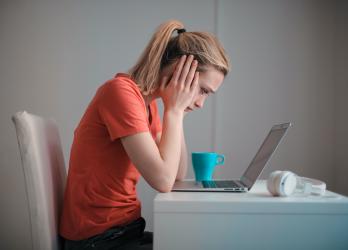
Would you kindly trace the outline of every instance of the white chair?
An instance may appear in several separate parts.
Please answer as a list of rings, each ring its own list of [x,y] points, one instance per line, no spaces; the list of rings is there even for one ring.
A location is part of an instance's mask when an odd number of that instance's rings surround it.
[[[53,120],[43,118],[23,111],[11,116],[15,125],[24,174],[30,221],[32,245],[32,250],[57,250],[62,249],[60,238],[58,234],[59,219],[62,206],[64,189],[66,180],[66,172],[62,150],[57,126]]]

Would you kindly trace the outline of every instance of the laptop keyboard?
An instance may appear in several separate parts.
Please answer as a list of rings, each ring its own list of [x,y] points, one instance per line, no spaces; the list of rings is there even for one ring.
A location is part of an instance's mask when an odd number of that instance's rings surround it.
[[[202,181],[202,184],[204,188],[238,188],[241,186],[236,183],[237,182],[230,180],[226,181],[220,180],[222,181],[216,180],[212,181]]]

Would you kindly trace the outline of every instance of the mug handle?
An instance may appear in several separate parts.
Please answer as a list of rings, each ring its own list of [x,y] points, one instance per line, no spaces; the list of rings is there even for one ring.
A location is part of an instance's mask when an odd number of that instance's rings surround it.
[[[223,165],[224,163],[225,158],[224,155],[220,154],[217,155],[216,165]]]

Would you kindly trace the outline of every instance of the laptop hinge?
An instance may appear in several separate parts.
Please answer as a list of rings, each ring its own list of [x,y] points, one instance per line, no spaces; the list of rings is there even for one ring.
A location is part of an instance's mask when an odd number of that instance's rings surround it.
[[[240,186],[247,187],[249,186],[241,180],[240,179],[238,184],[241,183],[242,185]]]

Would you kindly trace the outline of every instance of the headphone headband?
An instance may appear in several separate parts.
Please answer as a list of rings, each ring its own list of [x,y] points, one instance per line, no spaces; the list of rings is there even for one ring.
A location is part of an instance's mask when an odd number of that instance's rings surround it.
[[[304,185],[304,193],[310,193],[318,195],[322,195],[325,194],[326,188],[326,183],[323,182],[319,180],[305,177],[298,177],[298,178],[303,184],[301,185]]]

